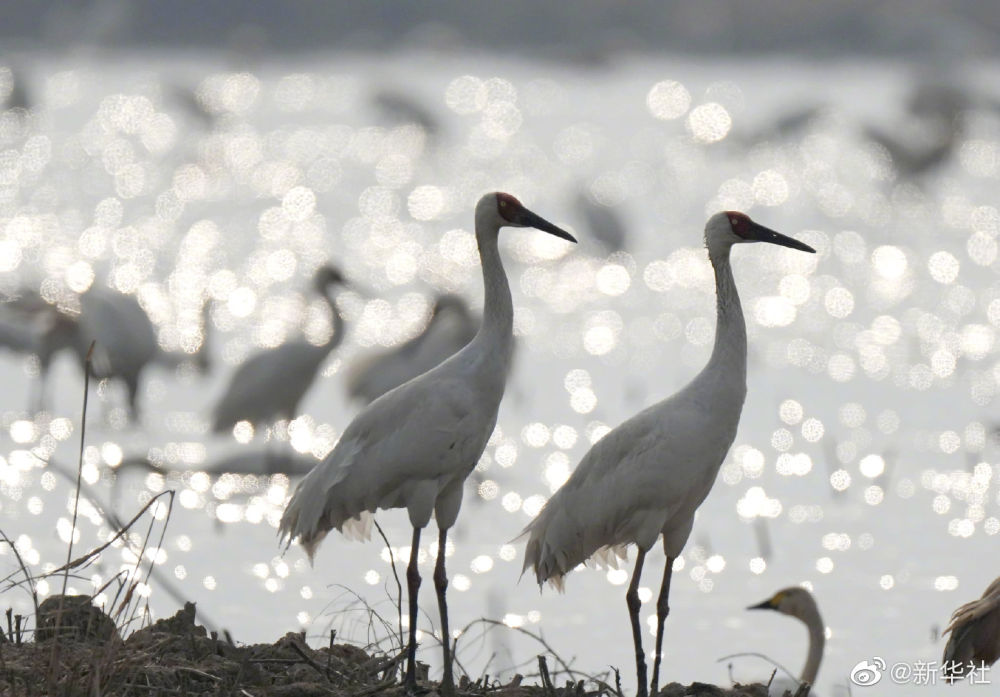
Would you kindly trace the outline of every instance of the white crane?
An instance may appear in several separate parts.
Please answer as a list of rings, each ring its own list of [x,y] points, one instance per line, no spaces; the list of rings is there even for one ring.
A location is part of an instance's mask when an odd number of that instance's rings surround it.
[[[800,620],[808,629],[808,649],[806,661],[800,676],[798,685],[792,686],[790,690],[783,683],[773,683],[772,688],[777,684],[779,689],[772,689],[772,693],[783,695],[787,692],[796,693],[802,684],[814,685],[823,656],[825,643],[825,627],[814,597],[806,588],[795,586],[780,590],[768,599],[747,609],[753,610],[762,609],[773,610]]]
[[[328,264],[318,269],[313,278],[314,288],[330,306],[334,331],[323,345],[315,345],[305,340],[290,341],[272,349],[261,351],[242,363],[234,373],[224,394],[213,410],[213,431],[220,432],[232,429],[235,424],[245,420],[257,426],[266,425],[280,418],[295,419],[299,403],[314,381],[321,366],[328,356],[343,340],[345,331],[344,322],[329,291],[331,287],[345,285],[346,281],[339,270]]]
[[[80,296],[79,336],[73,347],[74,351],[85,359],[90,342],[98,341],[99,355],[104,359],[94,362],[94,374],[101,378],[119,377],[126,385],[130,417],[138,417],[138,395],[141,375],[147,365],[155,360],[160,350],[153,324],[134,296],[126,295],[100,287],[93,286]]]
[[[207,302],[203,308],[204,336],[201,346],[195,354],[167,352],[159,346],[154,325],[136,298],[104,287],[92,286],[79,296],[80,312],[76,318],[64,314],[33,292],[25,292],[23,297],[10,303],[15,311],[37,319],[43,328],[33,334],[33,346],[23,349],[38,354],[40,363],[40,387],[36,402],[37,409],[43,407],[47,376],[53,357],[62,350],[69,349],[75,354],[81,369],[86,365],[86,356],[92,342],[97,342],[92,368],[93,374],[100,379],[121,379],[126,387],[130,415],[134,420],[139,414],[138,400],[142,374],[151,362],[173,367],[192,359],[202,373],[207,371],[209,363],[208,344],[209,323]]]
[[[987,588],[979,599],[964,604],[955,610],[945,634],[951,633],[943,655],[942,662],[945,678],[950,681],[961,679],[974,669],[991,665],[1000,659],[1000,578],[996,578]]]
[[[82,368],[86,365],[86,355],[92,342],[97,341],[97,353],[92,365],[95,375],[100,378],[116,378],[123,381],[126,388],[130,417],[136,421],[140,413],[138,399],[142,376],[147,366],[157,363],[170,367],[175,367],[186,361],[194,361],[200,372],[205,373],[209,368],[208,338],[210,330],[209,307],[207,301],[203,306],[203,341],[195,354],[164,351],[159,345],[154,325],[134,295],[123,294],[105,287],[93,286],[80,296],[80,316],[78,320],[78,335],[72,346]]]
[[[711,217],[705,226],[705,241],[715,273],[717,298],[717,327],[713,351],[706,367],[680,392],[630,418],[596,442],[570,477],[523,532],[528,538],[523,569],[533,568],[539,584],[548,581],[561,591],[565,574],[589,559],[612,560],[616,557],[627,558],[626,546],[635,543],[639,549],[626,597],[633,633],[640,697],[647,696],[646,666],[641,641],[638,586],[645,556],[662,532],[666,561],[657,607],[656,651],[652,682],[655,694],[660,666],[663,626],[667,614],[671,570],[692,529],[695,511],[706,497],[735,436],[746,392],[747,341],[745,323],[730,264],[730,249],[737,243],[764,241],[814,253],[813,248],[756,223],[740,212],[720,212]]]
[[[480,321],[470,310],[465,300],[459,295],[452,293],[443,293],[436,298],[430,319],[423,332],[394,349],[363,358],[350,367],[347,377],[347,387],[349,396],[369,403],[386,392],[431,369],[469,343],[477,331]]]
[[[416,689],[415,664],[418,589],[421,581],[417,565],[420,535],[434,513],[439,532],[434,581],[440,612],[444,667],[441,690],[448,697],[454,694],[446,600],[445,546],[448,532],[458,517],[465,478],[472,472],[493,432],[507,377],[513,345],[513,310],[511,296],[498,248],[498,233],[503,226],[532,227],[575,242],[572,236],[525,208],[516,198],[503,192],[484,195],[475,208],[475,228],[485,288],[484,320],[474,339],[445,362],[374,400],[348,425],[334,450],[299,483],[280,521],[279,534],[284,539],[298,538],[311,560],[319,544],[331,529],[367,538],[370,528],[370,514],[379,509],[407,508],[413,531],[407,575],[409,610],[409,641],[405,682],[411,692]]]

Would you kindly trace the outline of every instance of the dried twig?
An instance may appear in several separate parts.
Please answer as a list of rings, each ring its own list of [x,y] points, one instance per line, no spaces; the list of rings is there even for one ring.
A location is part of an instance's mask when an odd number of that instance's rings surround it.
[[[533,639],[546,649],[546,650],[557,662],[561,667],[562,671],[568,675],[575,678],[579,677],[590,679],[591,676],[581,673],[572,669],[568,663],[564,660],[561,657],[541,635],[532,632],[522,627],[513,627],[497,620],[486,618],[480,618],[467,624],[461,631],[459,636],[463,637],[469,629],[477,624],[482,624],[510,629],[523,634]]]
[[[393,553],[392,548],[382,528],[373,515],[373,523],[379,534],[385,543],[390,555],[390,564],[397,588],[396,606],[397,610],[399,638],[399,645],[401,648],[405,647],[405,636],[402,624],[402,587],[395,563],[395,557]]]
[[[801,682],[798,688],[794,694],[794,697],[808,697],[811,687],[811,685],[807,682]]]
[[[779,663],[767,656],[763,654],[755,652],[745,652],[741,653],[731,654],[720,658],[715,662],[722,662],[733,658],[744,657],[755,657],[760,658],[768,662],[777,669],[779,669],[791,678],[797,685],[800,681],[791,672]]]
[[[331,671],[341,677],[347,677],[332,669],[325,669],[308,656],[307,656],[303,650],[295,641],[289,643],[289,645],[301,658],[305,662],[322,676],[330,683],[330,675]]]
[[[84,375],[83,402],[81,416],[81,430],[77,474],[71,527],[67,544],[67,561],[64,567],[62,589],[59,599],[53,631],[54,638],[50,654],[48,687],[50,693],[54,693],[56,684],[54,674],[59,661],[61,627],[63,622],[64,614],[64,603],[68,582],[70,565],[78,515],[85,445],[87,407],[89,392],[89,382],[91,371],[91,363],[97,340],[91,342],[84,361]],[[36,624],[41,619],[36,615]]]
[[[113,544],[118,539],[124,536],[129,530],[141,517],[160,497],[167,496],[171,496],[171,501],[175,492],[172,490],[166,490],[153,497],[122,527],[117,531],[115,535],[102,545],[94,548],[76,559],[69,561],[65,565],[55,569],[39,577],[44,578],[60,573],[66,570],[76,568],[91,560]]]
[[[33,601],[36,617],[38,612],[37,594],[35,590],[35,579],[31,574],[24,562],[14,542],[0,529],[0,540],[8,544],[13,552],[18,562],[19,567],[29,585],[29,592]],[[0,582],[6,582],[15,574],[11,574]],[[14,584],[15,586],[21,584]]]
[[[77,476],[73,512],[67,550],[67,560],[63,580],[62,595],[65,596],[68,582],[68,575],[69,565],[72,558],[73,539],[75,534],[78,514],[85,444],[86,425],[87,421],[86,416],[89,391],[89,381],[93,354],[96,344],[96,340],[91,342],[90,346],[86,355],[84,369],[84,389],[81,419],[80,440]],[[59,607],[59,617],[61,618],[63,607],[61,601]],[[61,619],[57,619],[57,630]]]
[[[335,587],[342,589],[344,594],[354,598],[355,603],[351,603],[352,606],[356,603],[361,606],[357,611],[363,610],[367,616],[368,620],[369,638],[369,647],[375,647],[381,650],[380,646],[383,639],[373,640],[373,633],[375,630],[375,624],[373,620],[377,619],[389,636],[395,638],[394,630],[389,621],[382,616],[368,601],[357,592],[350,588],[342,584],[336,584]],[[346,608],[340,611],[341,614],[346,614],[348,610]]]
[[[366,697],[369,695],[375,694],[384,690],[394,685],[396,682],[394,677],[392,677],[353,693],[351,693],[351,697]]]
[[[209,679],[215,682],[222,682],[222,678],[210,674],[195,668],[184,666],[177,666],[173,669],[180,672],[187,672],[200,677]]]
[[[555,691],[549,672],[546,659],[544,655],[538,655],[537,658],[542,685],[547,695],[554,697]]]

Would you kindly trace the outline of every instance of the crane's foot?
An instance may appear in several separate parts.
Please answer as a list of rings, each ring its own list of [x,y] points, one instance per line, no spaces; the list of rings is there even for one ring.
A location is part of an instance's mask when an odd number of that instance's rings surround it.
[[[413,672],[408,671],[404,679],[403,685],[407,694],[417,696],[425,695],[433,691],[428,681],[429,665],[420,661],[416,661]]]
[[[403,686],[406,694],[415,697],[422,697],[433,691],[431,687],[429,687],[425,684],[418,684],[415,680],[412,682],[404,682]],[[444,691],[440,693],[444,696]]]
[[[443,697],[457,697],[457,692],[453,681],[446,682],[442,681],[440,685],[438,690],[439,694]]]

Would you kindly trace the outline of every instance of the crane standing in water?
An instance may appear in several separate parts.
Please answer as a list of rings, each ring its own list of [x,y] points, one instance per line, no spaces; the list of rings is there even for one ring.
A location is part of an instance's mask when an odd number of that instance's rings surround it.
[[[540,585],[547,580],[561,590],[565,574],[590,558],[626,557],[626,546],[636,544],[639,550],[626,598],[632,627],[640,697],[647,697],[646,665],[641,640],[638,587],[645,555],[662,533],[666,562],[657,605],[656,651],[652,682],[654,694],[658,683],[664,621],[669,611],[668,598],[672,566],[693,529],[694,513],[709,492],[736,433],[746,392],[747,339],[745,323],[730,264],[730,250],[735,244],[762,241],[814,253],[811,247],[756,223],[741,212],[721,212],[708,219],[704,238],[715,274],[717,301],[717,327],[713,351],[706,367],[680,392],[630,418],[596,442],[570,477],[523,532],[528,538],[523,569],[532,568]]]
[[[290,420],[296,417],[299,403],[313,382],[319,369],[327,357],[344,339],[344,322],[328,289],[347,283],[339,270],[330,265],[324,265],[318,269],[313,278],[314,288],[329,305],[332,313],[333,332],[325,344],[315,345],[304,340],[289,341],[275,348],[259,352],[240,365],[234,373],[224,394],[213,410],[213,431],[222,432],[233,428],[236,423],[246,420],[257,426],[266,425],[282,417]]]
[[[297,538],[311,558],[329,530],[368,537],[371,513],[385,508],[407,508],[413,531],[407,575],[409,622],[409,639],[405,684],[411,692],[416,689],[415,664],[418,589],[421,581],[417,565],[421,532],[434,513],[439,532],[434,581],[440,611],[444,669],[440,690],[445,697],[454,695],[446,598],[445,548],[448,531],[457,519],[466,477],[472,472],[493,432],[509,369],[513,344],[513,311],[511,294],[498,249],[498,233],[503,226],[532,227],[575,243],[574,237],[528,210],[512,195],[493,192],[482,197],[475,208],[475,229],[485,287],[484,320],[474,339],[451,358],[371,402],[347,427],[334,450],[299,483],[280,521],[279,532],[283,539]]]

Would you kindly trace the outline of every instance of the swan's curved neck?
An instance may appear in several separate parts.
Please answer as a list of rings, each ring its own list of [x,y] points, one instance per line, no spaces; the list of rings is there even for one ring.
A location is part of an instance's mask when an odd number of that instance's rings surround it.
[[[811,611],[801,620],[806,624],[809,635],[809,647],[806,662],[800,677],[801,681],[814,685],[820,667],[825,645],[825,629],[818,611]]]
[[[331,293],[331,286],[327,286],[323,288],[321,293],[324,299],[330,307],[332,318],[332,332],[326,343],[322,347],[326,353],[330,352],[340,344],[343,340],[345,332],[345,322],[337,307],[336,303]]]

